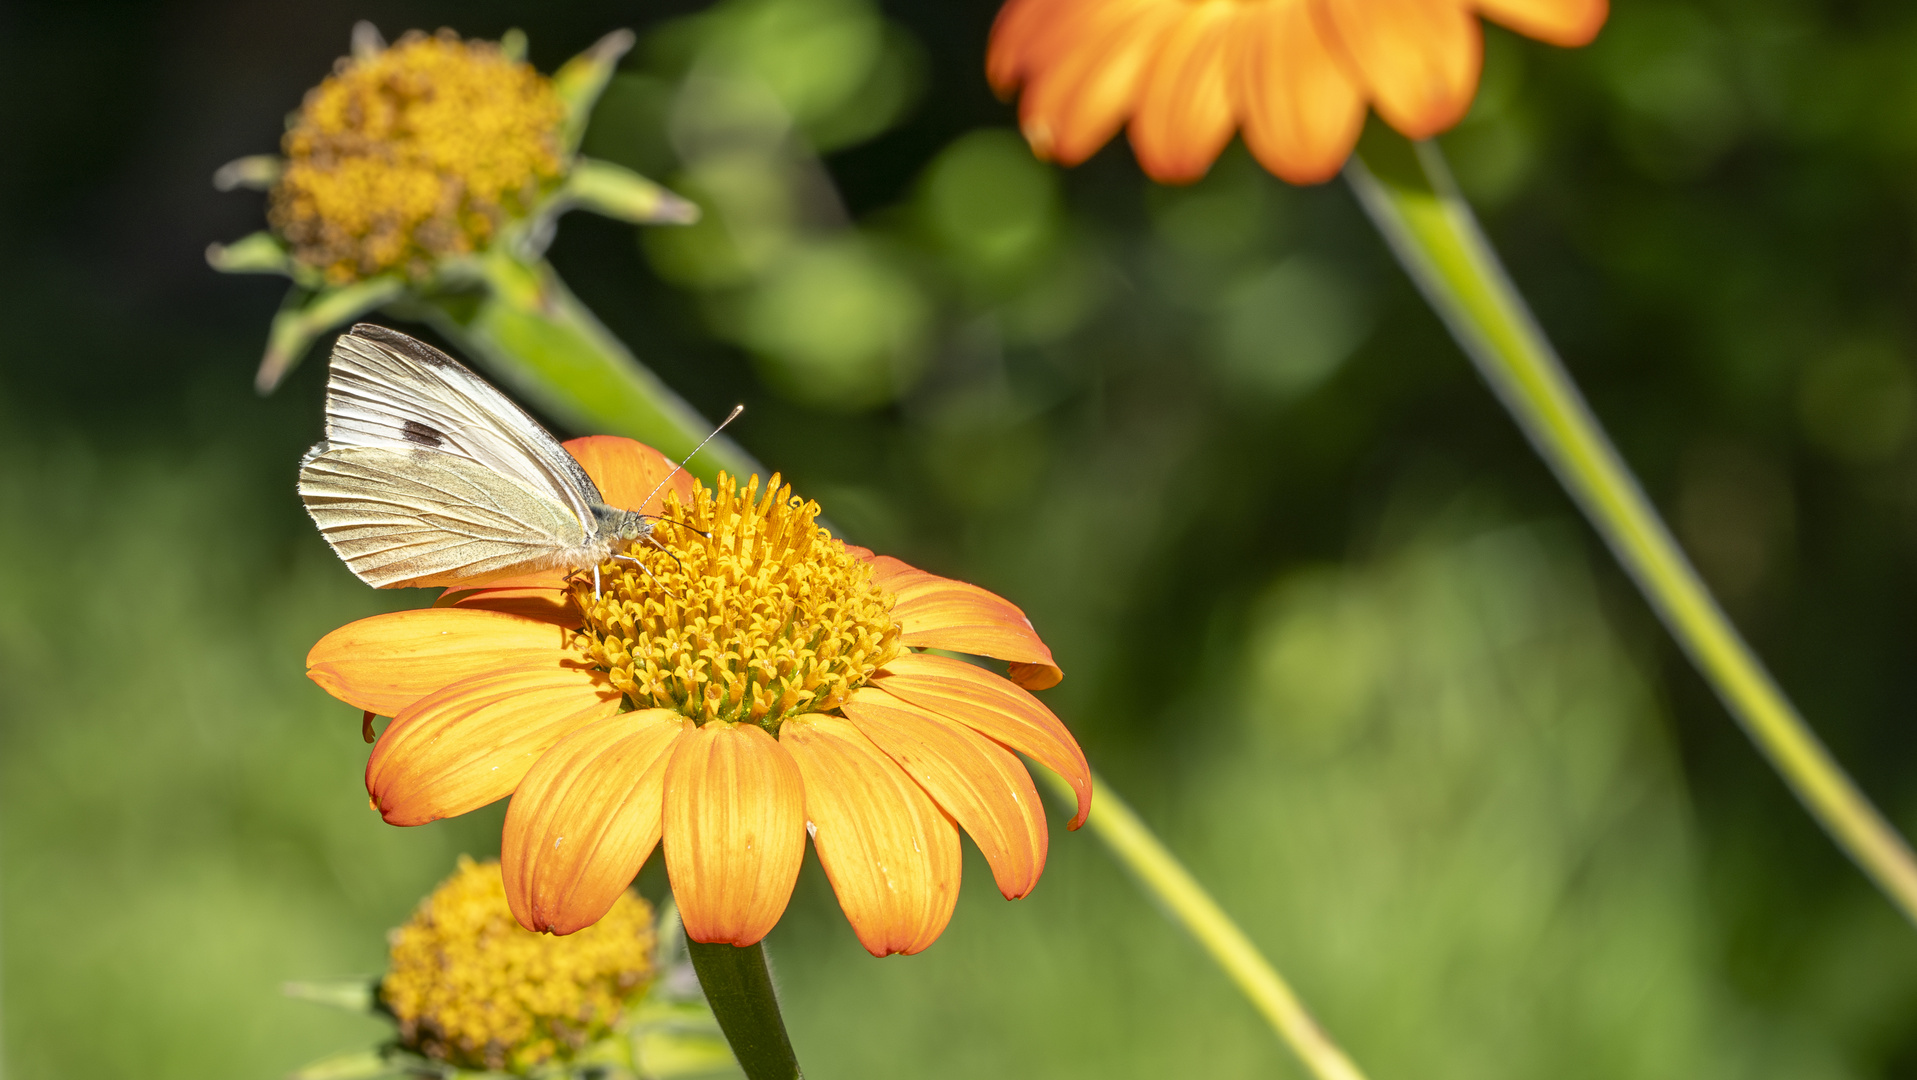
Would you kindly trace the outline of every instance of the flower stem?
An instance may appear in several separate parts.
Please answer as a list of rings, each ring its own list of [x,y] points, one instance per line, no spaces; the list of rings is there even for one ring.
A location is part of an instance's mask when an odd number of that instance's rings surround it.
[[[1363,1073],[1316,1021],[1285,980],[1230,917],[1101,776],[1092,778],[1096,796],[1087,825],[1168,915],[1192,935],[1318,1080],[1366,1080]],[[1076,794],[1064,779],[1043,768],[1036,773],[1067,803],[1075,802]]]
[[[689,956],[713,1012],[748,1080],[794,1080],[802,1076],[782,1019],[761,943],[740,947],[722,943],[706,944],[687,939]]]
[[[1454,184],[1438,147],[1374,130],[1346,169],[1346,179],[1402,264],[1531,441],[1584,511],[1697,668],[1817,821],[1913,922],[1917,922],[1917,864],[1908,845],[1832,758],[1719,607],[1598,422],[1507,275]]]
[[[548,263],[524,261],[495,251],[483,259],[484,291],[436,298],[423,305],[422,316],[469,355],[480,357],[494,374],[557,419],[579,432],[625,435],[646,442],[672,458],[681,459],[712,431],[712,425],[638,360],[567,287]],[[726,435],[713,439],[688,465],[688,470],[710,482],[721,468],[739,477],[769,472]]]

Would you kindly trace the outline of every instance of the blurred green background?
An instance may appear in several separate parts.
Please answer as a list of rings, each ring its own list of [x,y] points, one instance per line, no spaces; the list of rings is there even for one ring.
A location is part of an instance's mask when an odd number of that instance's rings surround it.
[[[295,461],[319,431],[320,364],[310,362],[268,401],[249,386],[280,283],[213,274],[200,251],[262,225],[261,198],[212,191],[218,164],[275,147],[283,117],[344,51],[353,20],[492,36],[519,25],[545,71],[617,25],[642,35],[597,112],[585,149],[666,180],[707,208],[700,226],[645,233],[580,214],[564,220],[551,256],[576,293],[708,416],[747,401],[734,433],[864,543],[1002,592],[1027,608],[1069,675],[1048,697],[1105,772],[1220,896],[1373,1077],[1917,1077],[1917,938],[1809,822],[1697,679],[1383,251],[1342,185],[1288,189],[1232,149],[1202,184],[1174,191],[1145,183],[1121,142],[1070,173],[1034,163],[981,78],[989,1],[727,0],[722,4],[179,3],[15,3],[0,8],[0,1064],[8,1077],[263,1078],[377,1035],[377,1026],[278,997],[282,979],[377,971],[384,935],[462,852],[496,852],[499,808],[412,831],[386,827],[365,807],[358,716],[302,678],[304,650],[329,628],[419,598],[367,591],[323,548],[293,495]],[[1622,2],[1595,46],[1566,54],[1492,29],[1477,107],[1443,144],[1515,276],[1706,576],[1840,758],[1906,830],[1917,825],[1912,646],[1917,643],[1917,274],[1917,11],[1895,0]],[[1042,887],[1007,905],[974,857],[953,927],[923,956],[874,961],[855,945],[814,862],[771,946],[799,1053],[812,1076],[1246,1077],[1299,1074],[1268,1029],[1087,836],[1060,834]]]

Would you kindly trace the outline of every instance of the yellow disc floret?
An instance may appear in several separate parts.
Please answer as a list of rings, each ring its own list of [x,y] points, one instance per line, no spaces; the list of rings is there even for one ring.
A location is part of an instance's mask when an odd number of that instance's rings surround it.
[[[587,621],[576,642],[636,708],[671,708],[701,724],[713,720],[756,723],[775,733],[785,717],[838,708],[848,693],[903,650],[891,611],[894,598],[874,582],[870,567],[817,524],[818,503],[797,499],[776,473],[761,497],[756,475],[742,491],[722,472],[716,493],[701,485],[690,508],[672,498],[651,536],[629,546],[643,569],[623,559],[601,566],[602,591],[596,598],[588,580],[574,593]]]
[[[507,219],[521,216],[563,173],[560,132],[564,109],[549,80],[525,63],[508,58],[494,42],[463,41],[449,30],[429,38],[415,31],[374,56],[343,60],[323,83],[309,92],[282,143],[287,163],[270,199],[269,220],[289,243],[296,258],[337,285],[395,270],[416,278],[428,274],[435,259],[479,251],[494,239]]]
[[[477,863],[462,856],[458,870],[423,901],[410,922],[392,932],[390,968],[381,985],[381,998],[399,1020],[401,1043],[423,1054],[467,1068],[522,1071],[554,1058],[563,1058],[609,1033],[625,1005],[651,980],[654,937],[650,905],[632,893],[624,894],[600,922],[563,938],[523,930],[509,910],[498,862]]]

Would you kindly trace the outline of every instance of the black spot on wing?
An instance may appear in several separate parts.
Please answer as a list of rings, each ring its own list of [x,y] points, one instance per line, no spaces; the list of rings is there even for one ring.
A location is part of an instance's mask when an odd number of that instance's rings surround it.
[[[403,437],[409,442],[430,449],[438,449],[445,443],[445,437],[442,433],[427,425],[414,420],[409,419],[404,422],[402,430]]]
[[[357,323],[350,330],[351,335],[376,342],[397,353],[425,366],[435,368],[464,368],[461,364],[445,353],[412,337],[392,329],[369,323]]]

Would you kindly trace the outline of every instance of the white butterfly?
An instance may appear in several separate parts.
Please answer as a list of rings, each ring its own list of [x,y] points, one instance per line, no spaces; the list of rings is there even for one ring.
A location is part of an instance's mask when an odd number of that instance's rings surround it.
[[[631,540],[652,539],[654,516],[607,506],[594,481],[560,443],[517,405],[446,354],[392,329],[361,323],[338,339],[332,351],[326,400],[326,439],[310,449],[301,462],[298,489],[306,508],[330,546],[360,579],[377,588],[465,585],[545,570],[597,568]]]

